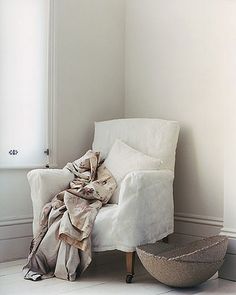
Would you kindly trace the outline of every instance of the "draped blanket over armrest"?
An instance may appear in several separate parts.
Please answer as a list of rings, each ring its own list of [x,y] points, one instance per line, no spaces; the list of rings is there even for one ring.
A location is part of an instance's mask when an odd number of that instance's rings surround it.
[[[103,164],[99,166],[99,153],[90,150],[81,158],[71,163],[67,163],[66,168],[76,176],[70,184],[68,189],[61,192],[54,197],[51,202],[46,204],[43,208],[39,231],[31,243],[31,248],[27,263],[24,267],[24,275],[25,279],[37,280],[42,277],[45,278],[53,276],[64,279],[71,280],[75,280],[77,273],[81,273],[87,268],[91,261],[91,234],[94,222],[100,208],[108,202],[116,187],[116,183],[113,177]]]

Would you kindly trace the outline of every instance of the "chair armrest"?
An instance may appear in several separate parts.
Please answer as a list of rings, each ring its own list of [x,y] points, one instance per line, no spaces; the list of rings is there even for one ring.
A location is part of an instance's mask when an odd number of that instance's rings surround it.
[[[36,169],[29,172],[27,176],[29,183],[31,191],[31,196],[33,207],[33,213],[34,217],[33,224],[33,232],[35,237],[39,227],[39,223],[42,209],[46,203],[50,202],[55,195],[61,191],[67,188],[70,182],[74,179],[74,175],[70,171],[66,169]]]
[[[156,242],[172,232],[173,232],[174,215],[173,196],[173,186],[174,172],[167,170],[150,170],[148,171],[135,171],[128,174],[122,182],[120,191],[118,209],[117,225],[118,231],[117,236],[119,244],[125,245],[129,248],[134,250],[136,246],[143,244]]]

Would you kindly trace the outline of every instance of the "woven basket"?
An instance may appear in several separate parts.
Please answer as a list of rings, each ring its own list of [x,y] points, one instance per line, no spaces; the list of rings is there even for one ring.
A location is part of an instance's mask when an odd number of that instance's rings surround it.
[[[226,252],[228,240],[226,236],[214,236],[190,243],[182,247],[178,247],[160,242],[137,247],[137,253],[142,263],[149,273],[159,281],[167,285],[175,287],[191,287],[205,281],[215,274],[222,264]]]

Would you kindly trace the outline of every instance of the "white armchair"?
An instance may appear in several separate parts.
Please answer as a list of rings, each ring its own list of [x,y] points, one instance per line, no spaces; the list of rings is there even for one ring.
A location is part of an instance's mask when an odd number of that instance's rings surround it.
[[[110,203],[100,209],[96,219],[92,233],[92,249],[97,252],[111,250],[120,250],[126,252],[127,268],[127,276],[126,281],[131,282],[134,272],[134,253],[136,246],[148,243],[153,243],[164,238],[173,232],[173,218],[174,214],[173,201],[173,184],[174,174],[175,152],[179,130],[178,122],[155,119],[121,119],[95,123],[95,132],[93,146],[93,150],[100,151],[103,157],[105,158],[116,138],[121,139],[134,148],[148,155],[162,160],[161,170],[156,170],[134,171],[128,174],[123,180],[120,188],[118,204]],[[74,175],[66,169],[37,169],[29,172],[28,178],[31,189],[31,196],[33,204],[33,211],[34,215],[33,226],[33,233],[36,234],[38,229],[40,214],[43,207],[49,201],[59,192],[67,188]]]

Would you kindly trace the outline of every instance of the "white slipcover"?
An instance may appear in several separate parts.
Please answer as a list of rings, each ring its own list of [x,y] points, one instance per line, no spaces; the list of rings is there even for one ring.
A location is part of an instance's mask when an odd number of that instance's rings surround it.
[[[92,246],[94,251],[119,250],[127,252],[134,251],[136,246],[148,243],[152,243],[161,239],[173,232],[173,194],[174,164],[175,152],[179,129],[179,125],[175,122],[155,119],[122,119],[96,123],[94,143],[93,144],[93,149],[102,151],[104,157],[107,153],[117,137],[125,141],[133,147],[153,157],[159,158],[164,162],[163,169],[157,170],[134,171],[128,174],[121,183],[121,186],[118,204],[108,204],[102,208],[99,212],[95,222],[92,234]],[[34,236],[37,233],[41,211],[43,206],[53,198],[55,194],[65,189],[73,178],[73,174],[66,169],[37,169],[29,172],[28,178],[31,189],[31,194],[34,215],[33,228]],[[99,137],[101,129],[106,130],[106,134]],[[146,126],[141,129],[142,123]],[[150,133],[148,127],[150,122]],[[140,137],[139,134],[145,137],[145,138]]]
[[[161,169],[168,169],[174,171],[176,143],[177,144],[179,129],[179,124],[175,121],[171,121],[159,119],[148,119],[144,118],[140,119],[135,119],[118,119],[95,123],[95,131],[93,145],[93,150],[100,151],[103,158],[106,158],[112,146],[116,139],[119,139],[125,142],[129,146],[150,156],[162,160]]]

